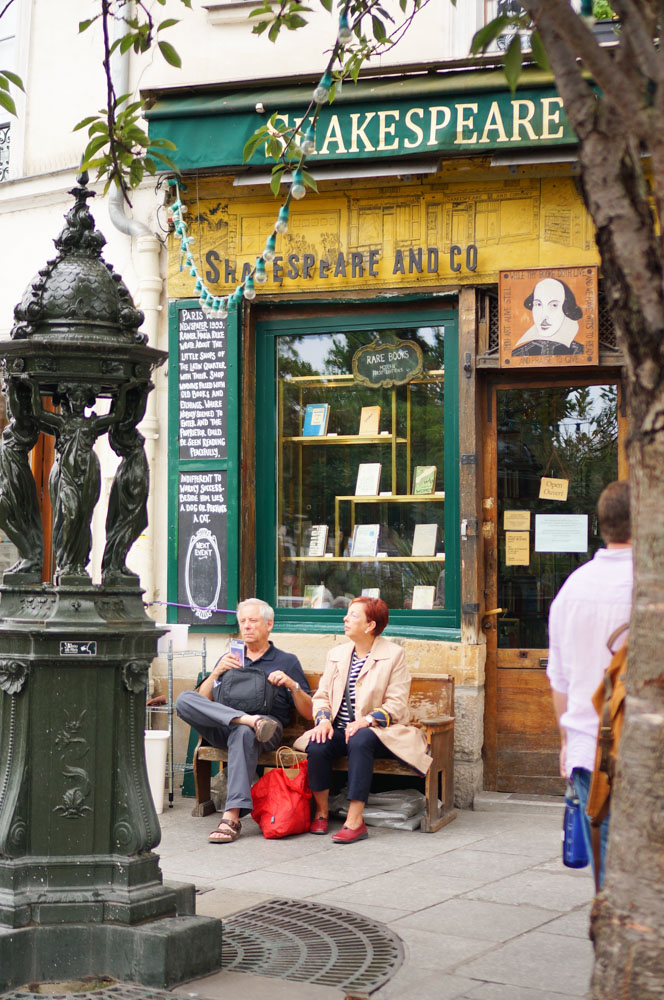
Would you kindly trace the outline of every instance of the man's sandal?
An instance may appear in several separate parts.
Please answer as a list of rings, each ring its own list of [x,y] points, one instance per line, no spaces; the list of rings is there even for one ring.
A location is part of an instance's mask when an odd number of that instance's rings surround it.
[[[233,842],[239,837],[241,830],[241,823],[228,818],[222,818],[218,826],[209,836],[209,842],[213,844],[224,844]]]

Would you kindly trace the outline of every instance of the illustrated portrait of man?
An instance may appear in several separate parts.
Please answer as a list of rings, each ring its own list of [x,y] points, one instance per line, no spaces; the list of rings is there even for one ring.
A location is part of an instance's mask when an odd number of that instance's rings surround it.
[[[575,340],[583,312],[577,303],[574,293],[565,282],[556,278],[545,278],[537,282],[533,290],[524,301],[524,306],[532,312],[533,323],[517,342],[511,353],[513,357],[572,355],[582,354],[585,350],[583,344]]]

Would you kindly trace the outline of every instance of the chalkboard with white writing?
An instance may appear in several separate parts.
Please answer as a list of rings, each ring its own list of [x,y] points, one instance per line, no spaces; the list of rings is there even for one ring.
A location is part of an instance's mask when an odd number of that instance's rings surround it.
[[[226,324],[224,320],[207,318],[200,308],[184,308],[179,311],[178,330],[179,356],[179,460],[196,460],[223,459],[227,457],[227,422],[226,389],[227,363]]]
[[[178,622],[193,624],[226,624],[227,616],[214,610],[226,607],[227,593],[227,472],[223,471],[180,472],[178,494]]]

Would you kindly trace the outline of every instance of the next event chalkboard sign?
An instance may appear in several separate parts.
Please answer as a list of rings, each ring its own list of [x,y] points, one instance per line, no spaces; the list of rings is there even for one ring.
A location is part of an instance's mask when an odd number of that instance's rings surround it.
[[[352,368],[354,379],[364,385],[376,388],[406,384],[423,373],[423,355],[420,346],[412,341],[401,340],[386,330],[367,346],[360,348],[355,354],[352,361]]]
[[[220,319],[207,318],[200,308],[182,308],[179,312],[178,323],[179,369],[179,460],[217,460],[227,457],[227,420],[226,387],[227,363],[226,322]]]
[[[214,609],[227,607],[227,471],[181,471],[178,491],[178,605],[188,605],[178,607],[178,622],[192,624],[224,624],[227,617]]]

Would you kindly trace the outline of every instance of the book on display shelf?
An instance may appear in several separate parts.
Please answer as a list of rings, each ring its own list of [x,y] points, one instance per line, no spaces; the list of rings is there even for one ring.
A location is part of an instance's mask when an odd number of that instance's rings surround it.
[[[381,407],[377,406],[370,406],[362,407],[358,432],[358,436],[378,436],[380,423]]]
[[[361,596],[376,599],[380,599],[380,588],[363,588],[361,591]]]
[[[306,437],[326,436],[329,418],[329,404],[307,404],[305,412],[303,430],[302,435]]]
[[[310,530],[309,540],[306,552],[307,556],[312,557],[323,556],[326,550],[328,535],[328,525],[313,525]]]
[[[303,606],[307,608],[322,608],[324,600],[325,587],[322,585],[306,585],[304,589],[304,597]]]
[[[433,494],[435,490],[435,486],[437,470],[437,466],[416,466],[413,473],[412,495]]]
[[[374,496],[378,495],[380,484],[380,480],[382,467],[380,463],[361,463],[358,468],[355,491],[355,496]]]
[[[434,556],[436,551],[437,538],[438,534],[438,524],[434,523],[428,524],[416,524],[414,530],[412,549],[411,555],[415,556]]]
[[[351,557],[359,557],[376,558],[380,528],[380,524],[361,524],[354,527],[351,549]]]
[[[411,606],[413,610],[427,610],[432,609],[435,596],[435,586],[417,585],[413,587],[412,603]]]

